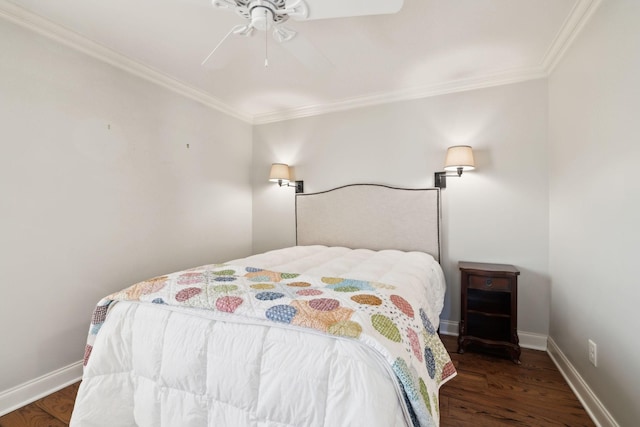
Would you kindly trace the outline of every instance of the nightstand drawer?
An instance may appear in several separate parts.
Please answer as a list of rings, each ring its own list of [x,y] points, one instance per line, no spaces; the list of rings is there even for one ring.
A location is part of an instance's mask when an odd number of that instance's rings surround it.
[[[469,275],[469,279],[468,288],[475,289],[485,290],[490,291],[496,291],[511,292],[511,280],[507,278],[501,277],[491,277],[485,276]]]

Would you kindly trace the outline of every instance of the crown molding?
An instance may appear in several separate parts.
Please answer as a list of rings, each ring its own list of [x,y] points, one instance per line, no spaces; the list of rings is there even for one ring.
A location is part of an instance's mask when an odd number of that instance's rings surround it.
[[[589,21],[603,0],[577,0],[571,12],[567,17],[557,34],[544,57],[542,62],[542,66],[546,71],[549,76],[561,60],[575,39]]]
[[[469,79],[458,80],[430,86],[417,87],[394,92],[390,92],[347,99],[338,102],[315,105],[256,115],[253,119],[253,124],[264,124],[331,113],[394,102],[424,98],[453,93],[492,87],[548,77],[567,51],[569,47],[593,15],[602,0],[577,0],[545,54],[539,66],[516,70]]]
[[[270,112],[255,115],[233,108],[207,93],[190,86],[88,39],[78,34],[26,10],[6,0],[0,0],[0,17],[132,74],[249,124],[256,125],[314,116],[389,103],[424,98],[453,93],[492,87],[548,77],[603,0],[576,0],[574,6],[546,52],[540,66],[515,70],[474,78],[451,81],[439,84],[418,87],[345,99],[339,101]]]
[[[373,106],[395,102],[419,99],[460,92],[486,88],[548,77],[545,70],[541,68],[529,68],[509,71],[473,78],[451,81],[440,84],[410,88],[402,90],[346,99],[336,102],[307,106],[253,116],[253,124],[264,124],[281,121],[314,116],[353,109]]]
[[[239,111],[229,106],[208,94],[192,87],[143,64],[129,58],[106,47],[20,7],[6,0],[0,0],[0,18],[2,18],[83,53],[146,80],[228,115],[250,124],[252,123],[252,116],[244,112]]]

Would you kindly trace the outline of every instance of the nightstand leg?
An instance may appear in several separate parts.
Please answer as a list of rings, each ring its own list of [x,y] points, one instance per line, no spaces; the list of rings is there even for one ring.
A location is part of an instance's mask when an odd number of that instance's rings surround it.
[[[464,354],[465,348],[465,342],[464,338],[465,332],[465,325],[464,320],[461,320],[459,324],[458,346],[457,352],[460,354]]]
[[[517,332],[517,330],[513,330],[512,333],[512,343],[515,345],[510,350],[511,357],[514,363],[519,364],[520,364],[521,349],[519,345],[519,338]]]
[[[521,350],[519,346],[516,348],[510,348],[509,351],[512,361],[517,364],[521,364],[520,360]]]

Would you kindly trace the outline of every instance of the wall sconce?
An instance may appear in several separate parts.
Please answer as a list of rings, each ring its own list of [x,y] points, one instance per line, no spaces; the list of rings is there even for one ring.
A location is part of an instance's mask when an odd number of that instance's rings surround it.
[[[434,172],[434,186],[442,189],[446,188],[446,177],[460,177],[464,171],[475,170],[475,166],[472,147],[464,145],[457,146],[453,146],[448,148],[445,160],[444,172]],[[448,171],[454,171],[458,174],[447,174]]]
[[[277,182],[280,187],[285,186],[291,187],[295,187],[295,193],[304,193],[303,181],[294,181],[294,185],[290,183],[290,172],[288,164],[277,163],[273,163],[270,170],[269,181],[273,182]]]

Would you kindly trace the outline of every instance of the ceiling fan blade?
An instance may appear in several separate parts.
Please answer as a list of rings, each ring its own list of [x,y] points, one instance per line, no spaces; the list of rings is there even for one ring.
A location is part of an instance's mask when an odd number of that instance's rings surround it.
[[[229,31],[202,62],[201,65],[210,68],[221,68],[228,63],[228,60],[224,60],[232,53],[238,50],[238,46],[234,43],[234,39],[241,37],[239,36],[245,37],[250,36],[253,32],[254,28],[250,25],[236,25]],[[228,37],[232,37],[231,40],[227,41]]]
[[[178,0],[180,3],[193,5],[196,6],[211,9],[212,7],[212,1],[210,0]]]
[[[274,36],[276,40],[281,41],[280,45],[306,67],[316,72],[323,73],[329,71],[335,67],[324,54],[311,42],[299,33],[282,26],[278,26],[274,31]],[[276,33],[280,28],[284,28],[284,34],[290,37],[280,40]]]
[[[300,0],[286,0],[286,9],[290,8],[296,11],[288,14],[292,19],[301,20],[310,20],[334,18],[384,14],[389,14],[396,13],[402,8],[404,0],[303,0],[306,5],[307,12],[301,10]]]
[[[231,0],[212,0],[211,3],[214,7],[224,9],[228,9],[237,7],[237,5],[235,1]]]
[[[210,10],[220,9],[225,10],[232,11],[241,16],[245,18],[249,15],[250,12],[246,6],[247,0],[238,0],[238,3],[234,0],[176,0],[185,4],[189,4]]]

